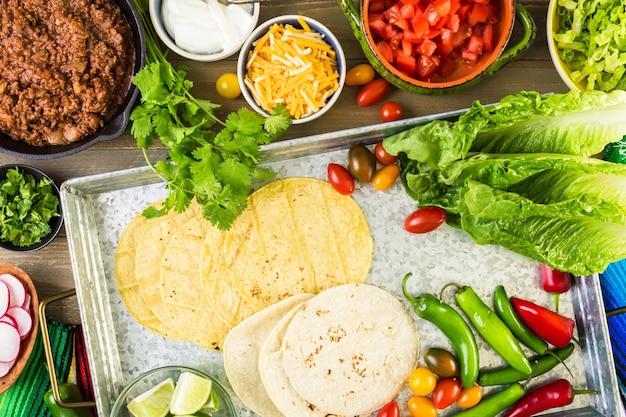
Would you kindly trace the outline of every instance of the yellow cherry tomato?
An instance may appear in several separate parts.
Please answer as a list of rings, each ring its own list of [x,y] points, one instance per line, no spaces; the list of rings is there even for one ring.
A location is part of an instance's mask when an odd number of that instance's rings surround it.
[[[349,86],[354,85],[364,85],[372,81],[375,77],[375,72],[372,66],[368,64],[363,63],[355,66],[348,70],[346,74],[345,84]]]
[[[391,187],[399,176],[401,171],[398,165],[393,164],[391,165],[387,165],[377,171],[371,181],[374,188],[382,191],[387,189]]]
[[[223,97],[229,99],[233,99],[238,97],[241,93],[241,89],[238,82],[237,75],[233,73],[225,73],[219,76],[215,86],[218,94]]]
[[[457,405],[463,408],[469,408],[473,407],[478,404],[482,400],[483,392],[480,386],[475,385],[471,387],[462,390],[459,397],[456,401]]]
[[[437,383],[437,379],[434,373],[429,369],[425,367],[419,367],[414,370],[410,375],[408,381],[408,386],[411,391],[416,395],[421,396],[426,396],[432,393]]]
[[[410,413],[414,417],[437,417],[437,410],[433,403],[431,399],[427,397],[414,396],[409,399],[407,403],[407,407]]]

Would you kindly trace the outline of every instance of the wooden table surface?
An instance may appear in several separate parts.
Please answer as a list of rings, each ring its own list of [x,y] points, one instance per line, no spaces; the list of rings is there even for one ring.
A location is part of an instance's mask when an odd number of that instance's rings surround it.
[[[397,101],[403,106],[405,117],[420,116],[468,107],[475,99],[485,103],[498,102],[503,96],[523,91],[554,92],[566,92],[567,88],[558,75],[550,59],[546,38],[545,26],[548,0],[520,0],[533,17],[537,26],[537,36],[531,48],[522,56],[477,85],[459,92],[441,96],[418,95],[393,89],[385,99]],[[143,156],[130,136],[123,136],[116,139],[98,144],[75,155],[51,160],[25,160],[0,154],[0,164],[25,163],[43,169],[59,184],[70,178],[145,165]],[[40,300],[74,287],[74,281],[66,237],[64,229],[51,244],[41,250],[25,254],[16,253],[0,249],[1,261],[19,266],[34,279]],[[336,0],[263,0],[259,23],[277,15],[290,14],[302,14],[318,20],[327,26],[339,40],[346,54],[348,68],[367,60]],[[359,88],[346,86],[334,107],[318,120],[301,125],[293,125],[283,140],[369,125],[379,122],[378,106],[363,108],[357,106],[355,99]],[[188,61],[172,53],[169,57],[175,67],[184,63],[189,69],[188,78],[194,82],[193,95],[223,105],[218,111],[221,117],[247,104],[243,98],[229,100],[218,97],[214,87],[215,81],[223,72],[236,72],[236,55],[218,62],[204,63]],[[67,323],[78,323],[80,318],[77,300],[73,297],[51,305],[47,313],[59,321]],[[152,152],[155,158],[166,154],[163,149],[155,148]],[[516,27],[511,43],[519,33]]]

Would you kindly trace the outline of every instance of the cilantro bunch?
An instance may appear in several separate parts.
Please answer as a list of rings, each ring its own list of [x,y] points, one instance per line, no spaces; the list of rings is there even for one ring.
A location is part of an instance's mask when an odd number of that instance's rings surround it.
[[[247,198],[252,188],[252,181],[271,178],[274,173],[259,166],[261,145],[270,143],[284,134],[292,121],[288,111],[282,106],[276,108],[270,117],[265,117],[246,108],[230,113],[224,122],[216,117],[213,111],[220,106],[210,101],[196,98],[190,93],[193,83],[186,78],[188,69],[183,66],[174,70],[159,45],[159,41],[150,20],[146,0],[132,0],[141,19],[146,39],[147,63],[133,78],[133,82],[138,88],[141,94],[140,102],[131,114],[131,132],[149,165],[165,182],[170,192],[161,209],[150,207],[143,212],[146,217],[157,217],[173,209],[179,213],[187,209],[194,198],[203,208],[203,216],[221,230],[228,230],[236,218],[246,207]],[[149,158],[147,152],[157,138],[169,149],[168,158],[154,163]]]
[[[49,222],[53,217],[61,216],[58,210],[59,198],[54,194],[51,181],[46,178],[38,180],[32,175],[21,171],[16,167],[8,170],[5,178],[0,183],[0,241],[8,242],[18,247],[27,247],[39,242],[52,231]]]

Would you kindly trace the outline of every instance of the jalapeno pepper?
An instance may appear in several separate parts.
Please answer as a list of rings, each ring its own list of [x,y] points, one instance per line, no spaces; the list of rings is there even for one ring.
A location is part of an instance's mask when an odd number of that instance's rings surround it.
[[[530,358],[529,361],[533,369],[532,377],[541,375],[551,370],[559,364],[564,362],[573,352],[575,348],[575,344],[571,343],[567,347],[551,351],[544,355],[540,355]],[[500,368],[480,371],[477,381],[479,385],[484,386],[504,385],[516,382],[527,380],[528,376],[517,370],[511,367]]]
[[[417,297],[412,296],[406,287],[406,283],[411,274],[409,273],[402,279],[402,288],[404,295],[413,307],[417,316],[421,318],[429,321],[439,328],[446,336],[450,341],[459,361],[461,381],[464,388],[468,388],[472,386],[477,379],[479,368],[479,353],[477,345],[473,332],[465,321],[457,311],[448,305],[439,301],[433,294],[422,294]]]
[[[455,293],[455,298],[459,307],[465,313],[476,330],[493,349],[508,363],[514,368],[524,373],[528,376],[532,374],[532,368],[527,358],[518,341],[513,334],[501,319],[485,304],[471,287],[463,286],[463,287],[453,284],[458,289]]]
[[[52,390],[48,390],[44,395],[44,402],[51,413],[53,417],[94,417],[90,409],[85,407],[72,408],[66,407],[61,407],[55,400]],[[59,384],[59,395],[62,401],[68,403],[84,401],[83,395],[75,384],[69,383],[65,383],[63,384]]]
[[[529,417],[541,412],[557,407],[561,407],[571,404],[576,394],[596,394],[599,392],[592,390],[574,390],[571,384],[566,379],[557,379],[534,389],[516,403],[511,410],[506,413],[505,417]]]
[[[542,288],[553,295],[555,309],[558,313],[560,294],[565,293],[571,289],[571,277],[569,273],[550,268],[547,264],[541,264],[541,280]]]
[[[510,300],[515,310],[526,325],[535,333],[545,341],[558,348],[562,348],[568,345],[572,340],[575,323],[573,320],[558,313],[536,304],[532,302],[515,297],[511,297]]]
[[[531,330],[521,319],[515,311],[502,285],[496,287],[494,294],[494,306],[497,314],[520,342],[538,354],[543,355],[547,353],[549,349],[548,344]]]
[[[473,407],[452,415],[451,417],[494,417],[517,402],[524,396],[525,392],[522,386],[517,383],[515,383],[503,389],[483,398],[477,405]]]

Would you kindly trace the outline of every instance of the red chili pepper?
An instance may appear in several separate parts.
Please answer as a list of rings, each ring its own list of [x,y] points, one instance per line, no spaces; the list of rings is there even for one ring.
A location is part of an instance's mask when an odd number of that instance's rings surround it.
[[[543,289],[548,292],[553,294],[555,309],[558,312],[559,300],[559,295],[570,290],[571,286],[571,278],[569,273],[550,268],[547,264],[541,264],[541,281]]]
[[[575,322],[571,319],[553,311],[529,301],[520,299],[516,297],[511,297],[510,300],[515,310],[522,320],[530,329],[547,342],[558,348],[562,348],[568,345],[572,339]]]
[[[572,403],[575,395],[580,394],[597,394],[599,391],[591,390],[574,390],[571,384],[566,379],[558,379],[533,389],[513,406],[504,417],[529,417],[541,412],[557,407],[565,406]]]

